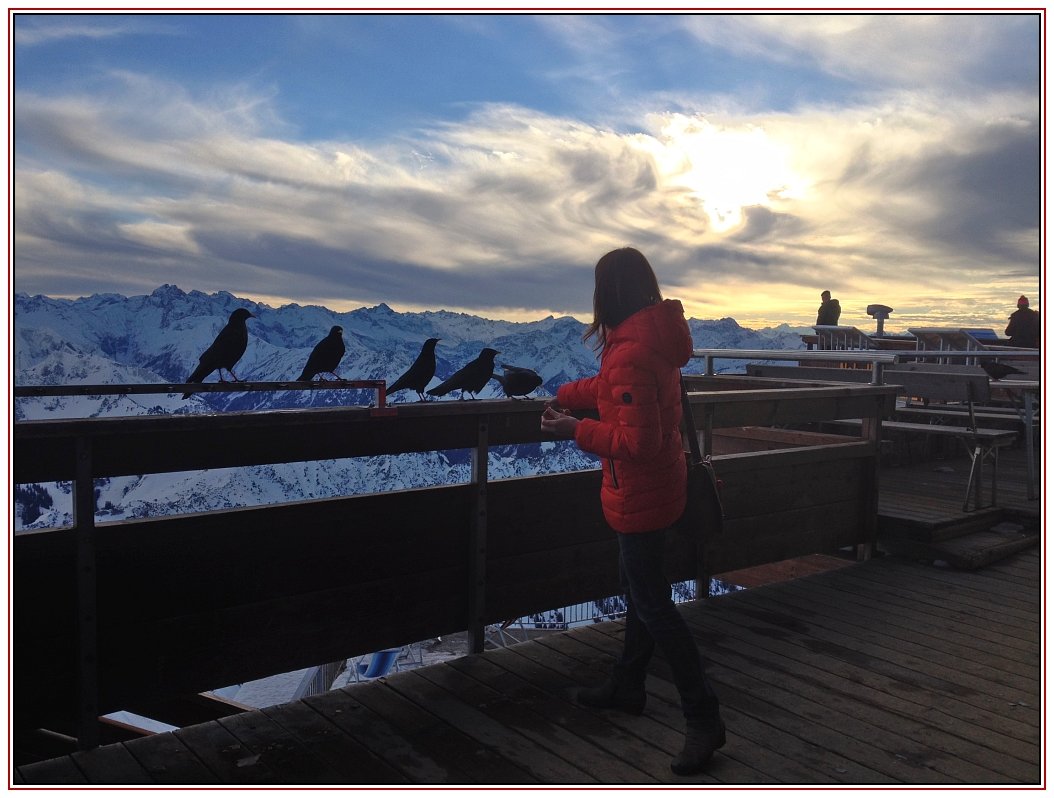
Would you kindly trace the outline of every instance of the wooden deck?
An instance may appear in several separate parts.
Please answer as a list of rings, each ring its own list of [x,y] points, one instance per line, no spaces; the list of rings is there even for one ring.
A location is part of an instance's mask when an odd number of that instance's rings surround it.
[[[620,647],[621,621],[597,624],[314,696],[300,701],[21,767],[14,773],[15,784],[344,784],[577,784],[1042,785],[1041,708],[1040,553],[1036,547],[975,571],[944,569],[897,557],[884,557],[683,606],[723,705],[729,740],[704,776],[679,778],[668,767],[681,742],[682,720],[665,661],[656,659],[648,682],[649,704],[641,718],[588,710],[573,703],[574,686],[599,679]]]
[[[947,459],[937,459],[900,465],[882,464],[880,471],[879,498],[879,514],[893,517],[914,517],[922,523],[942,524],[967,520],[975,516],[975,512],[964,512],[962,508],[970,467],[970,460],[960,452]],[[1018,444],[1001,450],[999,455],[997,507],[1001,510],[1027,517],[1039,517],[1041,508],[1040,499],[1029,499],[1027,495],[1026,454],[1022,445]],[[983,485],[985,501],[990,499],[990,464],[985,465]]]
[[[1025,453],[1021,445],[1002,449],[999,459],[997,504],[977,510],[963,511],[963,503],[971,463],[965,456],[881,468],[879,480],[879,547],[888,552],[932,561],[940,560],[961,568],[978,567],[1039,543],[1042,535],[1041,499],[1028,499]],[[984,502],[990,501],[990,472],[987,466],[984,480]]]

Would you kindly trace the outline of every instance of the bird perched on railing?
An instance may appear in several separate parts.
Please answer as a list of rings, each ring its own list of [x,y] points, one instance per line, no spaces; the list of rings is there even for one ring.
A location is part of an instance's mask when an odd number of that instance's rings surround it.
[[[506,396],[511,399],[528,394],[543,383],[542,377],[531,369],[507,364],[501,364],[504,373],[500,375],[496,373],[491,377],[499,382]]]
[[[473,394],[473,399],[492,377],[494,366],[494,358],[499,352],[491,348],[483,348],[478,357],[464,366],[439,385],[426,392],[429,396],[442,396],[456,389],[460,389],[462,400],[466,391]]]
[[[200,383],[214,371],[219,371],[220,381],[224,381],[223,370],[227,371],[235,381],[239,381],[232,369],[243,355],[247,347],[248,337],[246,322],[248,318],[255,318],[254,314],[244,308],[238,308],[232,312],[226,325],[219,333],[213,342],[199,358],[199,364],[187,379],[186,383]],[[183,393],[183,399],[189,398],[193,392]]]
[[[307,363],[297,381],[313,380],[316,375],[324,373],[330,374],[337,379],[341,378],[334,372],[345,352],[345,346],[342,336],[343,330],[341,326],[333,326],[328,335],[316,344],[309,357]]]
[[[394,382],[386,387],[386,394],[390,395],[396,391],[406,389],[412,389],[416,391],[421,401],[425,401],[426,397],[424,393],[425,388],[434,376],[436,368],[435,347],[441,339],[437,338],[429,338],[423,345],[418,356],[409,369]]]
[[[1001,380],[1011,374],[1025,374],[1026,372],[1004,363],[984,360],[980,364],[982,369],[988,374],[991,379],[997,380]]]

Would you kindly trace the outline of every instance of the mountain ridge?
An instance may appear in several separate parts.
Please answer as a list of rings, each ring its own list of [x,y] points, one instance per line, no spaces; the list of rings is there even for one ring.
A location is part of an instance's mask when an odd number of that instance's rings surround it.
[[[490,346],[500,351],[498,362],[535,369],[544,379],[534,396],[552,395],[561,383],[597,373],[598,361],[590,342],[581,341],[587,325],[567,315],[517,323],[442,310],[402,313],[382,304],[338,313],[320,305],[302,306],[292,303],[275,308],[222,291],[210,295],[165,283],[147,295],[98,294],[73,300],[18,293],[14,295],[13,373],[15,385],[183,383],[235,307],[246,307],[258,317],[248,320],[249,346],[234,370],[241,380],[290,381],[297,377],[315,344],[335,325],[343,326],[346,352],[337,371],[343,378],[393,381],[411,365],[426,338],[438,337],[436,384]],[[99,520],[111,520],[467,481],[469,465],[454,453],[428,453],[158,475],[142,475],[99,481],[97,487]],[[15,400],[15,421],[167,414],[207,413],[367,404],[375,399],[373,391],[323,390],[306,391],[202,393],[183,401],[178,394],[22,398]],[[490,473],[496,478],[597,467],[597,460],[567,442],[527,445],[491,453]],[[801,349],[800,332],[787,326],[760,331],[743,328],[732,318],[688,321],[696,348]],[[23,486],[16,497],[16,529],[70,525],[71,506],[69,485],[51,484],[36,488]],[[391,405],[418,400],[414,391],[401,391],[388,398]],[[503,399],[500,385],[491,380],[479,398]],[[732,372],[743,365],[736,361],[721,361],[719,369]],[[691,361],[685,372],[702,371],[702,361]]]

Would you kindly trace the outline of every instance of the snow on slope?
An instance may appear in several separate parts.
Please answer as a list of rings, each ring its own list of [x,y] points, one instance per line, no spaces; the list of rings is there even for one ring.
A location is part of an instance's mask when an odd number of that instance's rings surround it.
[[[236,307],[247,307],[256,317],[248,320],[249,346],[234,371],[244,381],[295,380],[314,345],[335,325],[343,326],[347,351],[337,371],[344,378],[396,380],[415,359],[424,340],[438,336],[436,384],[489,346],[500,351],[497,362],[533,368],[544,378],[536,396],[550,395],[564,382],[597,372],[598,362],[591,345],[580,340],[586,326],[570,317],[511,323],[444,311],[401,314],[384,305],[341,313],[317,306],[286,305],[276,309],[222,292],[210,295],[165,284],[146,296],[99,295],[73,300],[16,294],[15,299],[14,369],[16,385],[102,384],[183,382]],[[447,453],[431,453],[286,464],[99,480],[99,521],[426,486],[468,480],[468,463]],[[334,405],[372,399],[372,393],[321,390],[309,392],[198,394],[185,401],[175,394],[18,399],[15,403],[16,420],[193,413]],[[489,468],[493,479],[596,467],[596,459],[565,442],[491,452]],[[731,319],[689,322],[696,348],[800,349],[800,331],[785,326],[763,331],[746,330]],[[71,508],[69,485],[48,485],[54,506],[43,509],[27,529],[69,525]],[[417,400],[414,391],[400,391],[389,399],[393,404]],[[500,387],[492,380],[479,398],[500,398]],[[718,370],[740,370],[738,361],[719,361]],[[685,371],[702,371],[702,362],[693,361]]]

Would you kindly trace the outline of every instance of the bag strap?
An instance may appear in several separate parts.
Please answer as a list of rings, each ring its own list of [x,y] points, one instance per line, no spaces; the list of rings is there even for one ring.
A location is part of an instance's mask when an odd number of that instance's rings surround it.
[[[682,374],[680,380],[682,408],[682,420],[685,425],[689,444],[689,448],[692,455],[693,462],[704,462],[700,446],[686,387]]]

